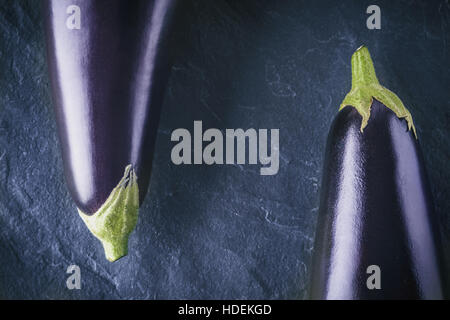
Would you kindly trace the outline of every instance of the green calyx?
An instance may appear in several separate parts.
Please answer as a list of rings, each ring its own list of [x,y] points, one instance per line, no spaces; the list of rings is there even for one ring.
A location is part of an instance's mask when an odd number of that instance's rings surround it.
[[[340,110],[347,106],[351,106],[355,108],[362,117],[361,132],[367,126],[370,115],[370,109],[374,98],[379,101],[394,112],[398,118],[404,118],[407,122],[408,130],[412,129],[417,139],[416,131],[411,114],[406,108],[398,96],[394,93],[381,85],[378,81],[370,54],[368,50],[365,46],[361,46],[352,56],[351,60],[352,72],[352,86],[351,90],[344,99],[339,109]]]
[[[91,232],[102,242],[105,252],[106,257],[109,261],[113,262],[128,254],[128,240],[129,236],[134,229],[136,225],[138,217],[139,201],[139,194],[136,174],[131,165],[127,165],[124,175],[118,184],[112,191],[109,197],[98,211],[92,215],[87,215],[78,209],[79,214]]]

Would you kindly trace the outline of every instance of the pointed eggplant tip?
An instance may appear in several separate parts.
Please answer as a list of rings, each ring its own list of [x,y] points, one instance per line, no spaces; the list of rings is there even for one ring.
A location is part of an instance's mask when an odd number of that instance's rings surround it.
[[[139,194],[137,182],[137,177],[131,165],[125,168],[124,175],[100,209],[92,215],[87,215],[78,209],[79,215],[85,223],[88,228],[101,242],[104,248],[106,257],[109,261],[113,262],[128,254],[128,240],[129,236],[134,229],[136,225],[138,217],[139,201]]]
[[[113,262],[114,262],[127,255],[128,253],[128,239],[124,239],[121,241],[112,242],[100,240],[102,243],[105,252],[105,256],[108,261]]]

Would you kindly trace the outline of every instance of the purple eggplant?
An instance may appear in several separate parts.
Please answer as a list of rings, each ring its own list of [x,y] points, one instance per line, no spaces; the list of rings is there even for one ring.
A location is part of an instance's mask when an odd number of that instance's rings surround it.
[[[369,52],[366,47],[361,47],[352,55],[352,89],[344,100],[330,130],[327,143],[322,183],[320,204],[312,269],[311,299],[442,299],[442,289],[441,258],[437,225],[422,155],[411,115],[397,96],[378,83]]]
[[[161,106],[170,68],[169,37],[176,5],[176,0],[97,0],[93,1],[79,0],[44,0],[43,5],[47,42],[47,56],[57,122],[67,184],[79,212],[88,227],[103,243],[108,260],[114,261],[127,254],[128,236],[134,228],[137,220],[138,208],[145,196],[149,182],[154,147]]]

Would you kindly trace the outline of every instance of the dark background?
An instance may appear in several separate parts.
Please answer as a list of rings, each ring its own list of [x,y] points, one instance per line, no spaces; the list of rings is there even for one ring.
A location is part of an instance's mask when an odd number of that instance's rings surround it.
[[[309,266],[312,253],[324,150],[328,129],[341,101],[350,88],[350,56],[362,44],[366,44],[371,52],[380,82],[399,95],[413,115],[424,154],[440,223],[446,261],[450,261],[450,175],[449,155],[450,102],[449,97],[450,3],[444,1],[187,1],[177,33],[176,58],[163,107],[149,192],[141,209],[137,227],[130,239],[128,256],[112,264],[106,261],[101,245],[89,232],[78,215],[65,187],[61,158],[50,97],[39,0],[0,0],[0,298],[51,299],[69,298],[190,299],[294,299],[307,297]],[[174,166],[170,160],[170,133],[177,128],[193,129],[193,120],[203,120],[203,128],[280,128],[280,170],[276,176],[259,176],[259,166]],[[72,263],[81,267],[82,290],[69,291],[66,287],[66,269]],[[366,9],[371,3],[381,6],[382,30],[368,30]]]

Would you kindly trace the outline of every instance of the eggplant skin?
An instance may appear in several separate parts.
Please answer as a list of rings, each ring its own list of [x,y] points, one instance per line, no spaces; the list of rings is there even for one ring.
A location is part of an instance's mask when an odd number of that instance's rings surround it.
[[[438,231],[422,156],[418,142],[407,128],[406,121],[399,118],[381,103],[374,99],[371,108],[371,115],[367,127],[361,132],[361,116],[351,105],[340,110],[333,123],[328,138],[324,166],[318,223],[313,261],[310,294],[311,299],[442,299],[442,271]],[[381,273],[381,289],[368,290],[366,282],[369,276],[366,269],[372,265],[379,266]]]
[[[140,204],[144,199],[149,183],[152,158],[163,97],[170,69],[171,57],[169,37],[177,0],[97,0],[93,1],[73,0],[44,0],[43,5],[47,43],[47,59],[53,93],[53,101],[59,133],[68,188],[78,208],[85,214],[92,215],[103,205],[121,178],[126,167],[131,164],[138,178]],[[81,27],[77,30],[66,27],[66,22],[70,15],[68,8],[75,5],[81,9]]]

